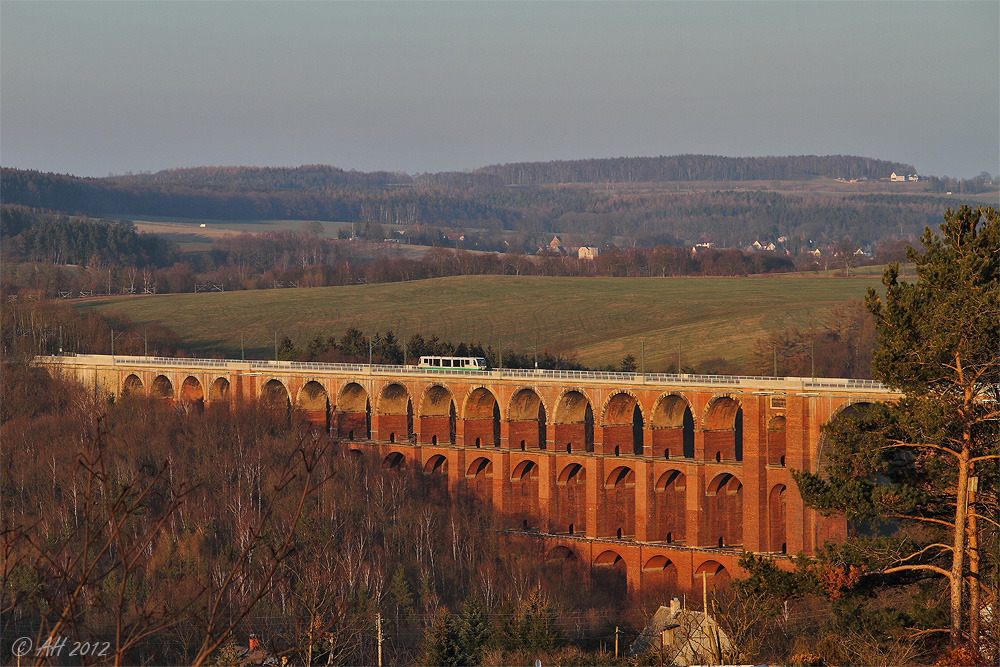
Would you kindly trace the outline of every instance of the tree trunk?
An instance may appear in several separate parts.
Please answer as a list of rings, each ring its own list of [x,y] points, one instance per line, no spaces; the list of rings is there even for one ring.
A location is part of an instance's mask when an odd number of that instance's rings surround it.
[[[968,492],[969,464],[969,450],[964,446],[959,455],[954,534],[953,556],[951,570],[949,575],[950,583],[950,639],[953,646],[959,645],[962,640],[962,595],[964,580],[964,573],[965,539],[968,510],[967,496]]]
[[[968,579],[969,591],[969,627],[970,643],[974,650],[978,651],[979,647],[980,627],[980,592],[979,569],[978,536],[978,530],[977,519],[975,515],[975,491],[969,491],[968,504],[971,510],[968,517],[968,533],[969,575]]]

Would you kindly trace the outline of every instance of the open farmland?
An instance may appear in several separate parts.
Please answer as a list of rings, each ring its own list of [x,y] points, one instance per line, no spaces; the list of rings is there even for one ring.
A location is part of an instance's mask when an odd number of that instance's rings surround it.
[[[640,357],[640,345],[645,342],[646,371],[658,371],[675,361],[679,343],[685,366],[720,357],[743,364],[749,357],[754,341],[770,329],[824,321],[833,304],[861,297],[874,278],[831,278],[783,275],[754,278],[651,278],[629,279],[468,276],[399,283],[334,287],[120,297],[81,301],[79,308],[123,313],[139,324],[161,322],[177,331],[192,354],[220,354],[239,359],[241,335],[246,342],[246,357],[267,358],[273,355],[274,336],[288,336],[300,346],[318,334],[339,336],[350,325],[367,332],[393,330],[397,335],[434,334],[446,341],[473,341],[531,351],[537,338],[538,349],[556,352],[575,351],[584,365],[595,366],[616,363],[628,352]]]

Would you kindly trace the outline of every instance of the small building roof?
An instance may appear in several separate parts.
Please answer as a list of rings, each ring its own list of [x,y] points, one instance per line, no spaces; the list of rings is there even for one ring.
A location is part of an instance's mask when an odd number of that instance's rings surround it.
[[[733,648],[728,636],[718,625],[714,619],[702,612],[682,609],[679,599],[674,598],[669,607],[661,606],[651,618],[642,632],[629,648],[629,656],[636,656],[659,651],[662,636],[663,656],[665,663],[684,666],[702,664],[719,664],[732,654]]]

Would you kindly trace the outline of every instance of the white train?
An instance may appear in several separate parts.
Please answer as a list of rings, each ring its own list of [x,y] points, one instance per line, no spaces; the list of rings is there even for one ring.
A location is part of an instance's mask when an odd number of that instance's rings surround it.
[[[487,362],[485,358],[481,357],[453,357],[431,356],[420,356],[417,366],[418,368],[435,369],[448,369],[487,370]]]

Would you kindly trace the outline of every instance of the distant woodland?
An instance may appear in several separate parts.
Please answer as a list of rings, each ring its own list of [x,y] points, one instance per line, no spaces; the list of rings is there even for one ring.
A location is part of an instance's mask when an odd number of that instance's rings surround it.
[[[526,247],[546,233],[577,234],[596,244],[617,240],[628,245],[685,244],[705,240],[727,247],[774,240],[782,236],[803,241],[836,242],[847,236],[864,245],[894,235],[914,235],[940,218],[948,201],[931,197],[868,195],[837,198],[729,190],[690,192],[608,190],[608,184],[709,182],[734,183],[751,180],[807,180],[818,177],[877,180],[895,172],[913,173],[913,166],[851,156],[766,158],[724,158],[710,155],[511,164],[486,167],[472,172],[410,175],[383,172],[363,173],[322,166],[288,168],[207,167],[99,178],[82,178],[6,168],[2,170],[3,203],[91,217],[134,218],[145,216],[229,220],[315,220],[475,230],[484,236],[482,250],[499,250],[498,237],[513,231],[523,236]],[[979,192],[990,183],[989,175],[953,183],[933,178],[927,182],[927,191]]]

